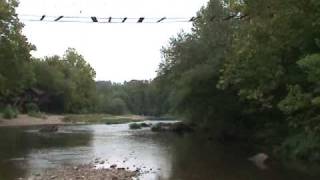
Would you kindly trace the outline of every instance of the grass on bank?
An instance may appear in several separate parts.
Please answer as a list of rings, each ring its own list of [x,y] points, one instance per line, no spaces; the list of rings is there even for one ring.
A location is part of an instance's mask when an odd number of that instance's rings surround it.
[[[141,116],[132,115],[128,115],[118,116],[106,114],[83,114],[81,115],[66,115],[63,119],[64,122],[72,123],[76,123],[95,124],[120,124],[132,122],[137,122],[145,120],[145,117]]]

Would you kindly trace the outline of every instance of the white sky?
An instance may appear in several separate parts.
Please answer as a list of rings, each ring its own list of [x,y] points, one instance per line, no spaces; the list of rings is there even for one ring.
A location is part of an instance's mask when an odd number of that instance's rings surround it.
[[[175,35],[182,30],[189,31],[191,27],[191,23],[131,24],[104,24],[82,23],[64,23],[42,22],[24,22],[25,26],[23,32],[32,44],[36,45],[37,51],[31,53],[36,57],[41,57],[55,55],[62,55],[68,47],[74,48],[85,57],[85,58],[96,71],[97,75],[96,80],[110,80],[118,82],[128,81],[134,79],[153,79],[156,75],[156,70],[161,60],[161,56],[160,51],[161,47],[167,45],[169,38]],[[44,15],[42,14],[57,16],[63,15],[76,16],[127,17],[192,17],[209,0],[20,0],[20,5],[17,11],[19,15]]]

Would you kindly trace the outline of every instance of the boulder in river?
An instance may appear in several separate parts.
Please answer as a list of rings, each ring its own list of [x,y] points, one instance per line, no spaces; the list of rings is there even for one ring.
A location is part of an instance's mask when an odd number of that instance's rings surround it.
[[[151,130],[155,132],[168,131],[169,129],[170,123],[158,123],[156,124],[151,127]]]
[[[181,122],[177,122],[179,123],[160,123],[156,124],[150,128],[152,129],[151,130],[155,132],[169,132],[182,133],[193,132],[194,130],[192,126]]]
[[[42,127],[39,131],[39,132],[48,133],[53,133],[58,131],[58,126],[44,126],[46,127]]]
[[[149,127],[151,127],[152,124],[142,123],[140,123],[140,126],[144,128]]]
[[[113,169],[114,169],[118,166],[115,164],[114,164],[109,167]]]
[[[263,153],[258,153],[260,154],[257,154],[249,158],[248,160],[252,162],[260,169],[266,169],[269,167],[266,165],[266,161],[270,158],[269,157],[267,154]]]

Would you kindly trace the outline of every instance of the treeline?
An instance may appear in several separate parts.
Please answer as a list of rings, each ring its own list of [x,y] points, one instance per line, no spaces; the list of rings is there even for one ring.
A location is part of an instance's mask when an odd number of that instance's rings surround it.
[[[0,112],[4,111],[7,118],[16,117],[17,112],[29,113],[29,111],[53,113],[97,113],[126,114],[130,113],[144,115],[158,115],[165,114],[166,110],[162,107],[161,94],[155,84],[150,81],[139,81],[135,80],[128,82],[121,83],[103,82],[95,82],[95,71],[75,49],[69,48],[62,57],[56,56],[40,58],[35,58],[31,56],[30,52],[36,48],[21,34],[23,25],[18,18],[15,9],[19,4],[16,0],[0,1],[0,106]]]
[[[84,58],[73,49],[68,49],[63,57],[55,56],[42,59],[33,59],[31,64],[32,66],[32,71],[35,79],[30,90],[26,91],[26,95],[31,97],[31,100],[39,106],[41,110],[46,112],[73,113],[87,113],[95,110],[96,96],[95,71],[91,67],[84,59]]]
[[[164,104],[162,98],[161,93],[155,83],[151,81],[143,80],[132,80],[132,81],[121,83],[113,83],[110,81],[101,81],[97,82],[97,94],[98,98],[97,107],[96,111],[100,113],[117,114],[128,114],[128,113],[141,115],[156,116],[165,115],[169,107]]]
[[[160,66],[158,76],[155,80],[168,95],[168,101],[172,109],[190,120],[210,128],[219,138],[233,140],[243,140],[271,145],[277,154],[283,153],[288,158],[320,161],[320,90],[320,1],[316,0],[267,0],[226,1],[218,0],[211,0],[206,7],[202,8],[198,13],[198,17],[195,21],[191,33],[182,32],[170,40],[170,45],[162,49],[163,61]]]
[[[65,53],[64,57],[55,56],[38,59],[32,58],[28,61],[23,63],[29,68],[25,70],[23,75],[16,73],[9,74],[7,71],[15,72],[14,71],[11,66],[6,66],[5,71],[1,71],[1,74],[4,80],[0,101],[2,108],[8,105],[22,112],[27,112],[29,106],[35,106],[34,110],[53,113],[85,113],[92,112],[95,110],[97,98],[96,97],[95,71],[90,66],[75,50],[70,48]],[[29,78],[24,81],[20,81],[20,85],[13,81],[16,79],[20,80],[24,77]],[[20,71],[22,67],[18,67],[15,71]],[[15,84],[15,85],[11,87],[5,85]]]
[[[80,113],[93,111],[96,99],[95,72],[85,60],[82,56],[77,53],[74,49],[68,49],[65,53],[63,57],[56,56],[39,59],[32,58],[30,54],[30,50],[35,50],[34,46],[27,42],[27,39],[21,33],[23,26],[19,21],[15,9],[18,5],[17,1],[13,0],[7,1],[0,1],[0,109],[7,109],[8,118],[12,112],[20,111],[25,112],[29,109],[37,111],[41,110],[51,112],[60,112]]]

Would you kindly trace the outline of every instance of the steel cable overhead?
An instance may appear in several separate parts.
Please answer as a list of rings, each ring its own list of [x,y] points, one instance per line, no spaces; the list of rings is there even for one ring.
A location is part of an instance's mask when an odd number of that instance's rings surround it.
[[[19,17],[21,21],[42,22],[61,22],[82,23],[188,23],[196,21],[197,19],[202,17],[197,16],[189,17],[162,17],[158,18],[142,17],[134,17],[136,18],[128,17],[109,17],[87,16],[66,16],[62,15],[58,16],[40,15],[19,15]],[[240,15],[233,14],[228,16],[222,17],[217,17],[215,16],[210,19],[212,21],[216,19],[221,20],[242,19],[246,17],[245,15]]]

